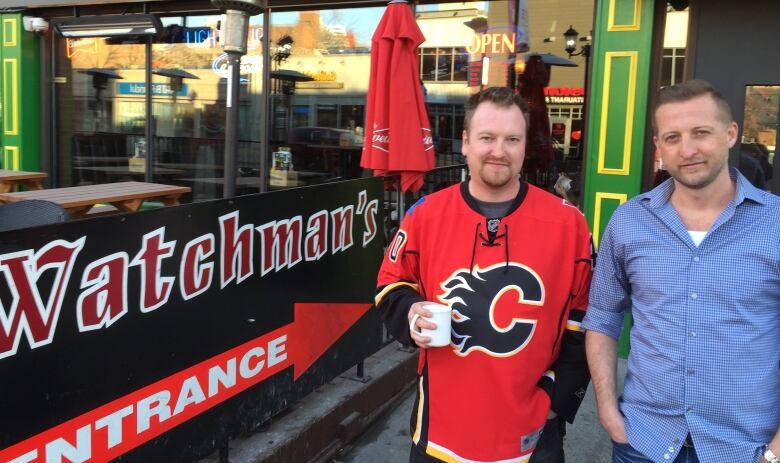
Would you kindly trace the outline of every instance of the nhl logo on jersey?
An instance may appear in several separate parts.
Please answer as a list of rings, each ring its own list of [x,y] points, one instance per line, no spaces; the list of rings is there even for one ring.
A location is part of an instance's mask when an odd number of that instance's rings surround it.
[[[490,233],[496,233],[498,230],[500,222],[500,219],[496,218],[492,219],[487,220],[487,228]]]

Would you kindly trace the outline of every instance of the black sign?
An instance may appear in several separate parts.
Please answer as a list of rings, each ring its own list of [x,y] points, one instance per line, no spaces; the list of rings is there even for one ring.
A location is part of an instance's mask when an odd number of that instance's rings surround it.
[[[382,179],[360,180],[74,222],[0,234],[0,461],[17,463],[39,461],[191,461],[209,453],[232,436],[264,422],[292,402],[379,349],[381,326],[375,310],[370,310],[383,243],[380,227]]]

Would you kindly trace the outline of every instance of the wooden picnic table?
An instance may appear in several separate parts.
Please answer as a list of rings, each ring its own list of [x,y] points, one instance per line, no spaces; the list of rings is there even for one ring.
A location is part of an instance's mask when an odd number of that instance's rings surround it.
[[[126,165],[121,166],[102,166],[80,167],[75,167],[74,170],[83,171],[102,173],[114,175],[131,175],[144,176],[146,171],[136,171],[132,170]],[[157,167],[155,166],[153,173],[159,175],[165,175],[172,176],[185,174],[186,170]]]
[[[32,172],[20,171],[4,170],[0,169],[0,193],[7,193],[13,190],[18,185],[25,185],[31,190],[42,190],[42,180],[46,178],[48,174],[40,172]]]
[[[189,187],[131,181],[113,183],[60,188],[12,193],[0,193],[0,202],[9,203],[33,199],[50,201],[58,204],[67,210],[72,218],[79,218],[84,216],[97,204],[108,203],[115,207],[118,212],[128,212],[137,211],[145,200],[158,200],[166,206],[178,205],[178,199],[182,194],[192,191]]]

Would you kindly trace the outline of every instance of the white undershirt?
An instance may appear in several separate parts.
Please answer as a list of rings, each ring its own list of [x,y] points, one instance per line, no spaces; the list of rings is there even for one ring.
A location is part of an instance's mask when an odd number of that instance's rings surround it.
[[[706,236],[707,235],[707,231],[694,231],[688,230],[688,232],[692,240],[697,247],[698,247]]]

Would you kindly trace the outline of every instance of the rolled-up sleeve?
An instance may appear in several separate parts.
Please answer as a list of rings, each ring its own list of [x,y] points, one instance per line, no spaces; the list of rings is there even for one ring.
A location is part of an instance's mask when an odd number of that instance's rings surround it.
[[[619,243],[618,224],[618,209],[613,216],[603,235],[598,251],[595,269],[589,296],[589,302],[587,310],[582,326],[587,330],[596,331],[617,339],[620,335],[623,327],[624,313],[630,309],[630,287],[624,268],[623,252]]]

